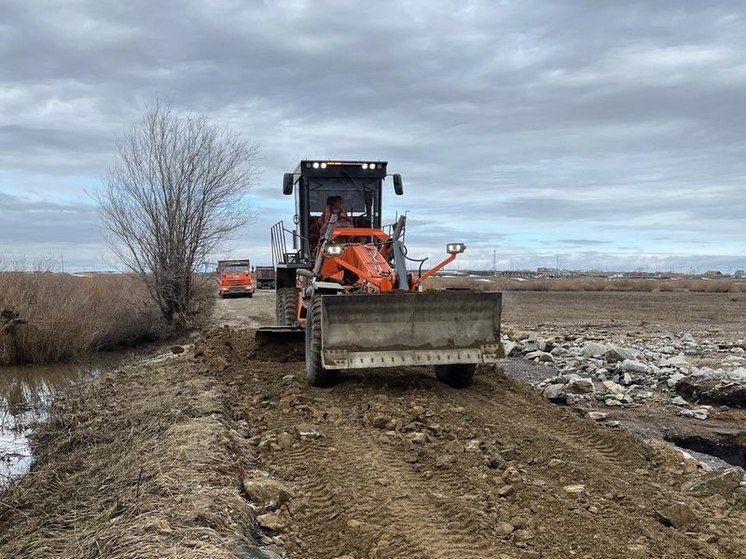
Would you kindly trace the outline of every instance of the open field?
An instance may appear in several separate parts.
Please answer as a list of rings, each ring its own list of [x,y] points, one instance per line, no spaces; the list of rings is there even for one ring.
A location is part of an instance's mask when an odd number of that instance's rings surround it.
[[[272,351],[254,347],[252,327],[273,322],[274,294],[259,291],[253,299],[228,299],[215,306],[214,326],[183,354],[166,353],[78,386],[55,404],[52,421],[36,434],[37,466],[0,497],[0,556],[246,558],[509,558],[746,557],[746,493],[725,483],[700,494],[684,484],[709,478],[702,465],[660,441],[646,441],[629,432],[589,420],[571,406],[553,405],[524,381],[525,373],[549,370],[524,358],[506,360],[502,367],[480,367],[474,387],[458,391],[435,382],[431,371],[420,367],[347,373],[342,384],[330,389],[311,388],[304,383],[302,352],[289,348]],[[671,334],[674,345],[682,331],[710,334],[720,340],[736,340],[744,325],[743,301],[731,301],[726,293],[594,293],[506,292],[504,320],[517,339],[522,331],[588,339],[615,336],[632,340]],[[619,414],[642,409],[659,420],[683,421],[662,405],[613,409]],[[735,407],[707,420],[746,428]]]

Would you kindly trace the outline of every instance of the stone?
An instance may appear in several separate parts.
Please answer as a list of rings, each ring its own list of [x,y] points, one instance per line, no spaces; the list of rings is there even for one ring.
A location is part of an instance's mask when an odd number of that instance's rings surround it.
[[[551,401],[563,401],[565,398],[565,386],[561,384],[551,384],[547,386],[543,393],[544,398]]]
[[[504,353],[506,357],[514,356],[517,352],[518,344],[512,341],[508,341],[503,343]]]
[[[277,513],[272,512],[256,516],[256,519],[259,525],[264,528],[270,530],[277,532],[281,532],[289,525],[285,516]]]
[[[250,546],[246,544],[240,544],[231,551],[240,559],[281,559],[279,555],[270,550],[254,546]]]
[[[693,415],[694,419],[705,420],[708,418],[708,410],[701,408],[693,410],[692,409]]]
[[[683,374],[678,372],[673,374],[668,378],[666,382],[669,388],[671,388],[675,387],[677,383],[686,377]]]
[[[371,423],[372,427],[379,429],[386,429],[386,428],[391,420],[390,418],[384,415],[377,415]]]
[[[302,439],[316,439],[322,437],[322,434],[318,427],[311,425],[303,424],[305,425],[299,425],[294,428],[298,436]]]
[[[595,421],[600,421],[605,420],[608,415],[607,413],[603,412],[598,412],[592,411],[587,413],[588,417],[591,419]]]
[[[438,456],[435,463],[436,467],[441,468],[447,468],[451,465],[454,460],[454,455],[444,454]]]
[[[585,485],[581,484],[575,484],[571,485],[567,485],[562,488],[567,493],[574,496],[579,496],[585,493]]]
[[[513,525],[507,522],[499,521],[495,527],[495,532],[498,537],[504,537],[508,536],[513,533],[515,529]]]
[[[548,466],[551,468],[556,468],[562,465],[563,461],[559,459],[555,458],[553,458],[548,462]]]
[[[698,496],[707,496],[717,494],[721,495],[727,498],[738,488],[744,476],[744,470],[737,466],[732,466],[727,468],[707,473],[696,479],[686,483],[682,487],[682,491]]]
[[[677,396],[671,400],[671,404],[679,406],[686,406],[689,404],[688,403],[685,399],[680,396]]]
[[[605,405],[606,405],[610,407],[619,406],[623,406],[622,402],[614,398],[608,398],[604,400]]]
[[[624,372],[631,373],[645,374],[649,372],[647,365],[641,362],[629,359],[627,359],[622,362],[622,369]]]
[[[590,379],[580,378],[572,378],[565,387],[565,391],[574,394],[591,394],[595,392],[595,387],[593,383]]]
[[[609,363],[613,363],[622,362],[627,359],[632,359],[633,355],[633,352],[621,347],[613,345],[609,345],[606,350],[603,354],[604,359]]]
[[[632,379],[631,375],[627,372],[626,372],[622,375],[621,384],[627,386],[628,386],[632,384]]]
[[[581,355],[585,357],[602,357],[607,350],[607,346],[606,345],[594,342],[587,342],[581,350]]]
[[[185,352],[185,348],[183,346],[179,345],[175,345],[170,347],[171,352],[174,354],[181,354]]]
[[[681,502],[676,502],[661,510],[656,511],[659,518],[664,525],[671,526],[678,529],[682,529],[690,527],[698,521],[698,516],[689,506]]]
[[[625,388],[611,380],[607,380],[602,382],[602,386],[603,385],[607,392],[614,394],[622,394],[625,392]]]
[[[538,350],[528,353],[524,357],[530,360],[536,359],[540,362],[548,362],[553,363],[554,359],[551,354],[544,352],[540,350]]]
[[[514,487],[511,485],[505,485],[501,487],[497,490],[497,492],[498,496],[502,497],[506,497],[510,495],[514,492]]]
[[[292,499],[293,495],[292,491],[286,486],[279,482],[270,478],[245,478],[242,483],[245,491],[250,500],[266,510],[275,510],[285,503]]]
[[[513,537],[514,541],[519,542],[525,542],[535,538],[535,535],[533,531],[529,529],[520,529],[513,532]]]
[[[294,437],[290,433],[284,432],[279,434],[277,438],[277,443],[280,448],[285,449],[291,448],[295,441]]]
[[[470,439],[464,446],[464,450],[467,452],[479,452],[481,449],[480,445],[480,441],[477,439]]]
[[[676,356],[665,359],[659,364],[663,366],[682,368],[687,369],[692,366],[684,354],[681,353]]]

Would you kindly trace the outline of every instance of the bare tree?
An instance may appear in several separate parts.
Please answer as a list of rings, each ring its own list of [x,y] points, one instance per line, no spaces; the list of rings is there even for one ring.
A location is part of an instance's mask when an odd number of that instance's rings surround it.
[[[117,159],[103,185],[93,196],[99,201],[103,225],[110,234],[109,245],[126,266],[144,279],[164,318],[170,323],[182,321],[191,312],[194,292],[194,273],[232,232],[252,220],[245,196],[255,180],[255,162],[259,146],[246,142],[234,134],[213,125],[203,116],[185,116],[176,113],[171,105],[156,102],[148,107],[142,119],[119,145]]]

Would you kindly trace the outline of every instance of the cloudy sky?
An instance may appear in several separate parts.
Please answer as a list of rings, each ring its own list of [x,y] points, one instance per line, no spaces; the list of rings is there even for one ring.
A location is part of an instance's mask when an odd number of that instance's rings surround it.
[[[292,216],[292,201],[281,196],[281,176],[305,157],[381,159],[405,178],[405,197],[388,197],[386,215],[409,211],[409,254],[441,258],[447,241],[465,241],[469,248],[460,266],[491,269],[495,254],[498,270],[542,266],[679,271],[746,268],[746,6],[742,2],[660,1],[623,2],[502,0],[344,2],[340,0],[231,0],[166,2],[97,0],[0,0],[0,254],[64,260],[67,269],[107,269],[117,265],[106,249],[91,193],[114,161],[115,143],[155,97],[170,99],[178,110],[205,114],[261,146],[260,177],[250,196],[258,218],[217,256],[252,257],[257,264],[269,263],[269,224]]]

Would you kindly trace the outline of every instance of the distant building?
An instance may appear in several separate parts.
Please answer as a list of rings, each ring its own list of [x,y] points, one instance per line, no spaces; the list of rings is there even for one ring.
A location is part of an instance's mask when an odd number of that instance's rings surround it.
[[[734,277],[739,278],[743,278],[746,274],[745,274],[743,269],[737,269],[739,270],[735,270]]]
[[[718,270],[708,270],[710,271],[706,271],[704,275],[708,277],[722,277],[724,274]]]

